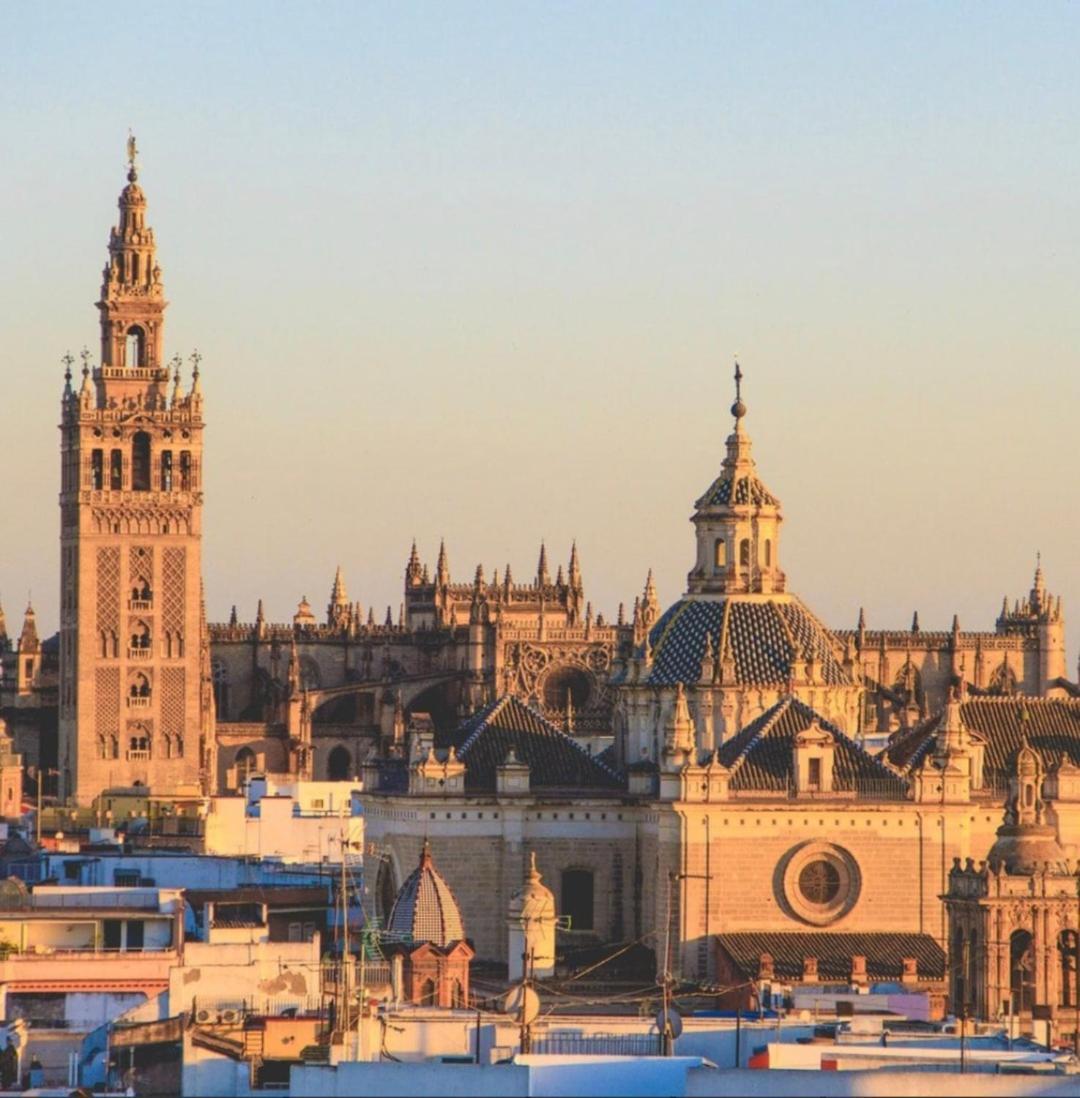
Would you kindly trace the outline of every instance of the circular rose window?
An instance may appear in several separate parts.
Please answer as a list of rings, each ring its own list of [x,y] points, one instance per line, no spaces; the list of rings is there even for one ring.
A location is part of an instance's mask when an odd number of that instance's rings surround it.
[[[783,865],[783,901],[790,913],[804,922],[820,926],[830,924],[840,919],[851,910],[858,898],[861,880],[857,864],[847,850],[831,844],[819,842],[808,842],[796,848],[788,854]]]

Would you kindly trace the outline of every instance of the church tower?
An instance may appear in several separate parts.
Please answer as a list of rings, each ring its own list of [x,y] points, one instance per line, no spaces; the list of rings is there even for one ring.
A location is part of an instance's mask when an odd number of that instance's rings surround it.
[[[166,365],[163,354],[165,301],[153,230],[146,223],[146,197],[137,180],[135,139],[128,139],[129,178],[119,197],[119,223],[111,229],[100,300],[101,364],[93,369],[84,350],[81,389],[73,391],[69,369],[62,403],[60,759],[62,794],[84,805],[109,786],[148,785],[156,794],[201,784],[209,771],[213,716],[201,686],[207,650],[201,634],[202,395],[196,354],[190,392],[183,393],[179,359]]]

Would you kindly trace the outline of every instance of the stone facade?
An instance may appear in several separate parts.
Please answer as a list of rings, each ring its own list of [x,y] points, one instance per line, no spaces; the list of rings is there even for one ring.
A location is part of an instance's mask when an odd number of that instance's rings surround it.
[[[162,792],[205,783],[213,720],[204,686],[206,651],[201,595],[201,539],[203,402],[196,354],[191,389],[183,392],[178,361],[171,366],[163,360],[165,298],[153,231],[146,222],[146,198],[138,183],[133,149],[131,167],[119,201],[120,221],[111,231],[100,301],[101,363],[94,368],[84,352],[81,388],[72,389],[69,364],[61,411],[61,606],[59,695],[61,795],[86,804],[105,786],[142,784]]]

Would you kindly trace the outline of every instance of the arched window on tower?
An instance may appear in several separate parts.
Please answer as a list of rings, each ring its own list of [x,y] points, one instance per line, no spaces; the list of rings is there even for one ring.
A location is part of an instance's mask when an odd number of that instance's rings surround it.
[[[110,457],[110,490],[121,490],[123,486],[123,458],[122,451],[118,449],[112,449]]]
[[[132,487],[134,491],[149,491],[151,487],[151,442],[149,434],[144,431],[138,431],[134,436],[132,446]]]
[[[91,486],[93,490],[102,490],[104,482],[104,468],[103,451],[99,449],[92,450],[91,461]]]
[[[727,564],[727,553],[726,542],[724,538],[716,538],[714,545],[714,568],[719,571],[725,569]]]
[[[191,461],[191,456],[190,451],[181,451],[179,464],[180,472],[180,486],[181,490],[186,491],[191,490],[192,486]]]
[[[163,492],[172,490],[173,474],[173,455],[171,450],[163,450],[160,456],[160,488]]]
[[[772,566],[772,547],[770,539],[766,539],[764,543],[764,566],[767,568]]]
[[[140,367],[145,366],[145,333],[142,328],[136,325],[127,330],[125,345],[125,366],[130,367]]]
[[[563,871],[561,881],[562,912],[570,918],[570,930],[592,930],[594,926],[594,876],[591,871],[582,869],[568,869]]]
[[[749,569],[751,561],[750,548],[750,540],[745,538],[741,540],[739,548],[739,565],[741,570],[746,571]]]

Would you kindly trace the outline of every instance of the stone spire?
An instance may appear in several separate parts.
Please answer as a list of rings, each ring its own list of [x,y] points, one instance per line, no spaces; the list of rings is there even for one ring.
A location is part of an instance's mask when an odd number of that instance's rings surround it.
[[[18,649],[20,654],[40,651],[40,641],[37,633],[35,612],[29,600],[24,615],[24,620],[19,640]]]
[[[436,569],[436,582],[438,586],[443,587],[448,586],[450,582],[450,575],[446,550],[444,540],[440,540],[440,545]]]
[[[153,229],[146,222],[147,198],[138,182],[137,151],[134,138],[129,138],[127,183],[119,197],[119,222],[110,232],[108,263],[104,269],[101,295],[98,306],[101,316],[101,364],[104,369],[139,369],[158,370],[164,367],[163,338],[164,294]]]
[[[1032,589],[1030,593],[1030,599],[1032,612],[1037,615],[1043,610],[1046,602],[1046,587],[1041,562],[1041,552],[1038,551]]]
[[[327,624],[334,628],[341,628],[348,625],[351,617],[351,605],[343,577],[340,563],[336,569],[327,609]]]
[[[569,585],[574,590],[579,591],[583,589],[583,583],[578,553],[575,540],[572,544],[568,570]]]
[[[545,543],[542,541],[540,549],[537,571],[537,582],[538,586],[543,587],[550,584],[550,573],[549,573]]]
[[[0,602],[0,652],[6,651],[8,645],[9,639],[7,631],[5,615],[3,609],[2,602]]]
[[[744,424],[747,408],[741,396],[742,371],[736,362],[735,373],[735,402],[731,405],[734,427],[726,442],[727,452],[719,475],[696,503],[692,521],[696,529],[697,555],[694,567],[688,575],[688,593],[692,595],[740,592],[768,593],[785,589],[786,579],[779,565],[779,531],[782,518],[779,501],[759,478],[751,452],[751,443]]]
[[[422,581],[423,568],[419,557],[415,538],[412,543],[411,550],[405,574],[406,586],[411,587],[419,586]]]

